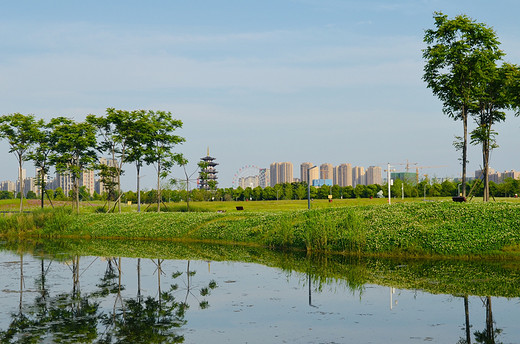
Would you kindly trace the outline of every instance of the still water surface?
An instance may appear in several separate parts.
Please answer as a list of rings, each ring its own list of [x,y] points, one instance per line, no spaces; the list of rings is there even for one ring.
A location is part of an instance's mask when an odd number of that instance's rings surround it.
[[[111,343],[153,342],[218,343],[466,343],[468,338],[473,343],[520,343],[520,306],[518,297],[455,296],[448,294],[432,294],[416,289],[407,290],[373,284],[354,286],[339,279],[320,279],[305,273],[250,263],[218,261],[82,256],[68,257],[42,257],[6,250],[0,252],[0,338],[2,343],[20,343],[32,338],[41,343],[66,342]]]

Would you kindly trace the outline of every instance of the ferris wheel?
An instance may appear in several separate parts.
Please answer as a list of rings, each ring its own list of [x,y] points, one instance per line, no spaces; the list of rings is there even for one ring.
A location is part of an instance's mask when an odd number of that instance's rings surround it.
[[[234,175],[232,184],[233,188],[237,188],[240,184],[240,180],[243,180],[249,177],[256,177],[260,178],[260,168],[254,165],[246,165],[242,167],[234,174]]]

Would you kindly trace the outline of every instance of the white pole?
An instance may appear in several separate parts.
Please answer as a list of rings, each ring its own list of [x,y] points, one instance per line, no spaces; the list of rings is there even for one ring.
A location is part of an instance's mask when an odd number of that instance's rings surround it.
[[[387,168],[387,176],[388,194],[388,204],[391,204],[391,182],[390,175],[391,177],[390,170],[390,163],[388,163]]]

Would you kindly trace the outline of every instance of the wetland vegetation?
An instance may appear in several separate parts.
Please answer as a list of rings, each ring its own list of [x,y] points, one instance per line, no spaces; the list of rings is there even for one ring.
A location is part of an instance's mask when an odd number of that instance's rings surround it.
[[[415,256],[433,257],[439,256],[477,257],[484,256],[517,258],[520,251],[520,208],[516,202],[476,203],[438,202],[405,202],[390,206],[382,204],[376,205],[329,206],[311,210],[273,210],[266,206],[265,210],[248,211],[247,206],[258,202],[242,202],[247,205],[245,211],[165,212],[156,212],[108,214],[92,212],[75,215],[65,208],[54,210],[41,210],[28,214],[11,214],[0,217],[0,232],[3,237],[48,238],[113,238],[182,241],[252,245],[283,249],[291,249],[322,252],[335,252],[360,255]],[[213,202],[219,205],[226,202]]]

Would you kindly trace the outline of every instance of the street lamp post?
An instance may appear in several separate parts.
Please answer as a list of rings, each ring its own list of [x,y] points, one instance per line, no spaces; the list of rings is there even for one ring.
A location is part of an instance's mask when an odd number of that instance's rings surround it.
[[[310,198],[310,171],[313,169],[318,167],[319,166],[314,166],[307,169],[307,180],[308,188],[307,192],[308,200],[308,207],[309,211],[311,209]]]

